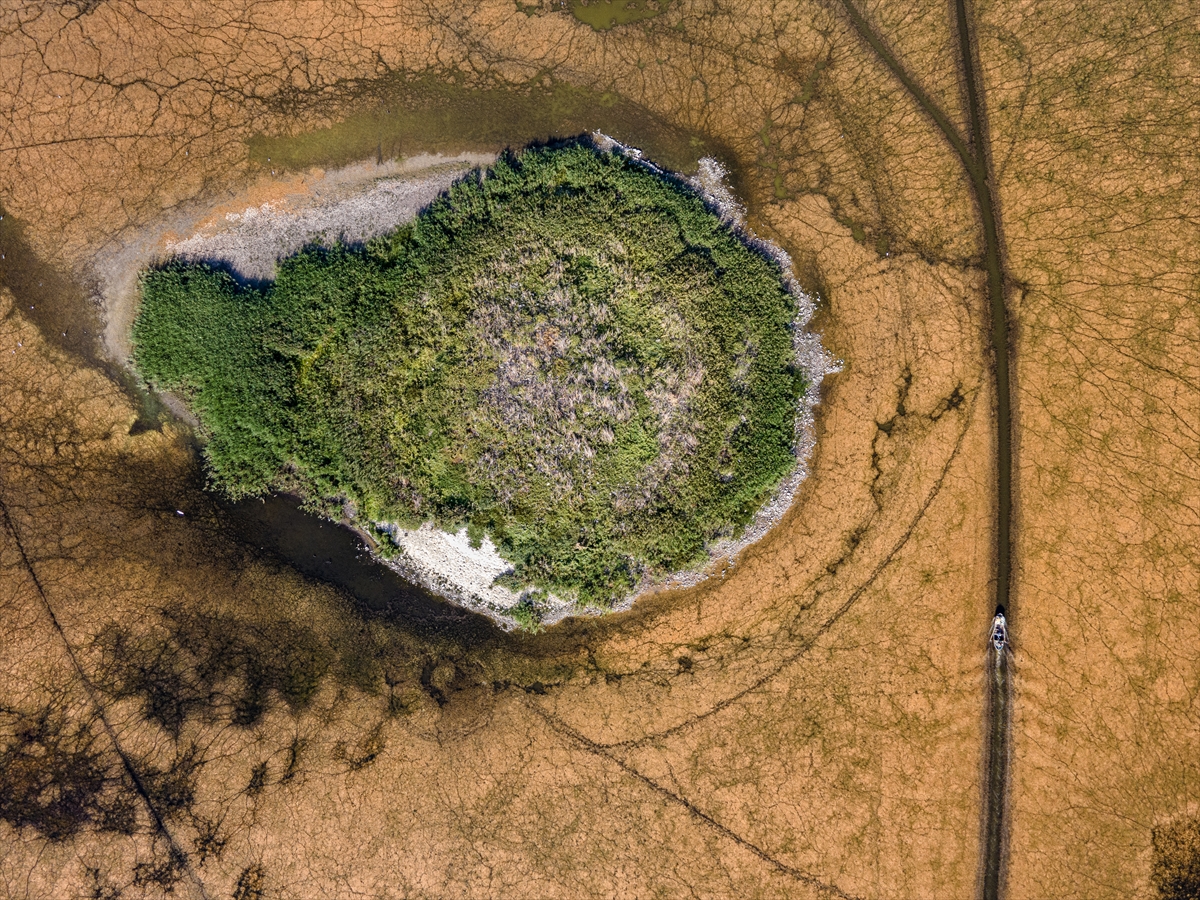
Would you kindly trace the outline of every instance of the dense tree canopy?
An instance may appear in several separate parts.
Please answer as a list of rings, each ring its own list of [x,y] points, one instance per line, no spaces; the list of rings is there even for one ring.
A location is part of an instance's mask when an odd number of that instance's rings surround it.
[[[361,248],[313,248],[281,263],[274,283],[262,290],[240,287],[229,274],[202,264],[175,263],[143,275],[143,306],[134,328],[135,362],[147,381],[183,396],[196,414],[207,437],[205,454],[214,484],[234,497],[293,489],[330,512],[349,510],[359,522],[426,522],[488,535],[513,566],[512,586],[531,585],[602,605],[627,592],[644,573],[660,574],[698,563],[708,543],[745,525],[793,465],[797,402],[806,385],[792,346],[796,306],[775,263],[746,245],[693,192],[628,157],[580,143],[507,156],[486,171],[460,182],[412,223]]]

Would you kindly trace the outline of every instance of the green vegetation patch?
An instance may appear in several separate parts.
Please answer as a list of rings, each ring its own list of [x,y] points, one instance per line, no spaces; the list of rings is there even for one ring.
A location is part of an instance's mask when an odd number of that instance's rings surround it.
[[[619,25],[631,24],[653,18],[665,10],[671,0],[572,0],[569,8],[574,17],[598,31],[609,30]]]
[[[294,490],[332,515],[412,527],[424,522],[490,539],[513,567],[508,586],[538,588],[604,607],[625,594],[645,575],[655,577],[699,564],[710,541],[737,533],[794,467],[795,416],[806,382],[792,349],[796,306],[777,266],[724,226],[694,193],[623,155],[577,143],[512,155],[456,185],[412,223],[361,248],[314,248],[280,263],[275,282],[263,290],[243,288],[227,273],[201,264],[172,264],[142,276],[143,305],[133,331],[135,365],[149,383],[180,395],[197,415],[207,440],[204,452],[214,484],[233,497]]]

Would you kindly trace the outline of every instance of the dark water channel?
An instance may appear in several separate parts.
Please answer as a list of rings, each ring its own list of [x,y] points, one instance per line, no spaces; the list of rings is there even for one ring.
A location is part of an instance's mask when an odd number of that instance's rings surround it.
[[[373,559],[362,538],[351,529],[303,510],[297,497],[276,495],[265,498],[219,503],[231,538],[286,563],[307,577],[328,583],[349,594],[362,615],[401,618],[414,630],[425,633],[453,631],[457,637],[482,639],[495,636],[499,630],[489,619],[446,602]]]
[[[348,594],[361,614],[370,617],[399,618],[417,633],[426,635],[451,633],[459,640],[478,643],[503,634],[488,618],[453,605],[374,560],[363,539],[354,530],[303,510],[298,498],[277,494],[273,497],[218,503],[226,535],[257,552],[265,554],[291,566],[302,575],[328,583]]]
[[[1007,806],[1009,781],[1012,676],[1009,651],[988,647],[987,728],[987,743],[985,747],[985,778],[983,828],[984,849],[982,895],[987,900],[1003,896],[1005,870],[1002,864],[1006,856],[1008,836]]]

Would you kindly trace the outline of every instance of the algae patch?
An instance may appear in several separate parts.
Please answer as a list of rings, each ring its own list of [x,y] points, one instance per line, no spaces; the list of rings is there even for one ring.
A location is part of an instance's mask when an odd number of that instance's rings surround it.
[[[647,20],[659,15],[668,7],[670,0],[572,0],[569,9],[575,18],[598,31],[609,30],[617,26],[631,24]]]

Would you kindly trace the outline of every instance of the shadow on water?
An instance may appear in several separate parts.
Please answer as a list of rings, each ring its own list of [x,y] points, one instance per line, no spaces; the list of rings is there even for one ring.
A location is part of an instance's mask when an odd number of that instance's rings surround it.
[[[62,268],[38,257],[26,239],[24,225],[0,206],[0,286],[12,292],[21,314],[35,325],[49,344],[96,365],[101,363],[98,338],[101,328],[99,313],[82,285]]]
[[[130,431],[131,435],[159,428],[168,412],[159,399],[145,390],[131,372],[104,356],[101,347],[102,322],[99,311],[85,285],[65,268],[38,256],[25,238],[25,225],[0,206],[0,287],[12,292],[18,312],[35,326],[47,344],[101,371],[131,399],[139,411],[139,415]]]
[[[1150,878],[1162,900],[1191,900],[1200,896],[1200,817],[1193,816],[1155,827],[1152,832],[1153,864]]]
[[[276,495],[265,498],[221,503],[232,536],[251,547],[279,559],[310,578],[331,584],[351,595],[362,615],[401,620],[418,634],[452,636],[475,645],[498,638],[504,633],[486,618],[455,606],[410,582],[372,558],[361,537],[351,529],[305,511],[296,497]]]

